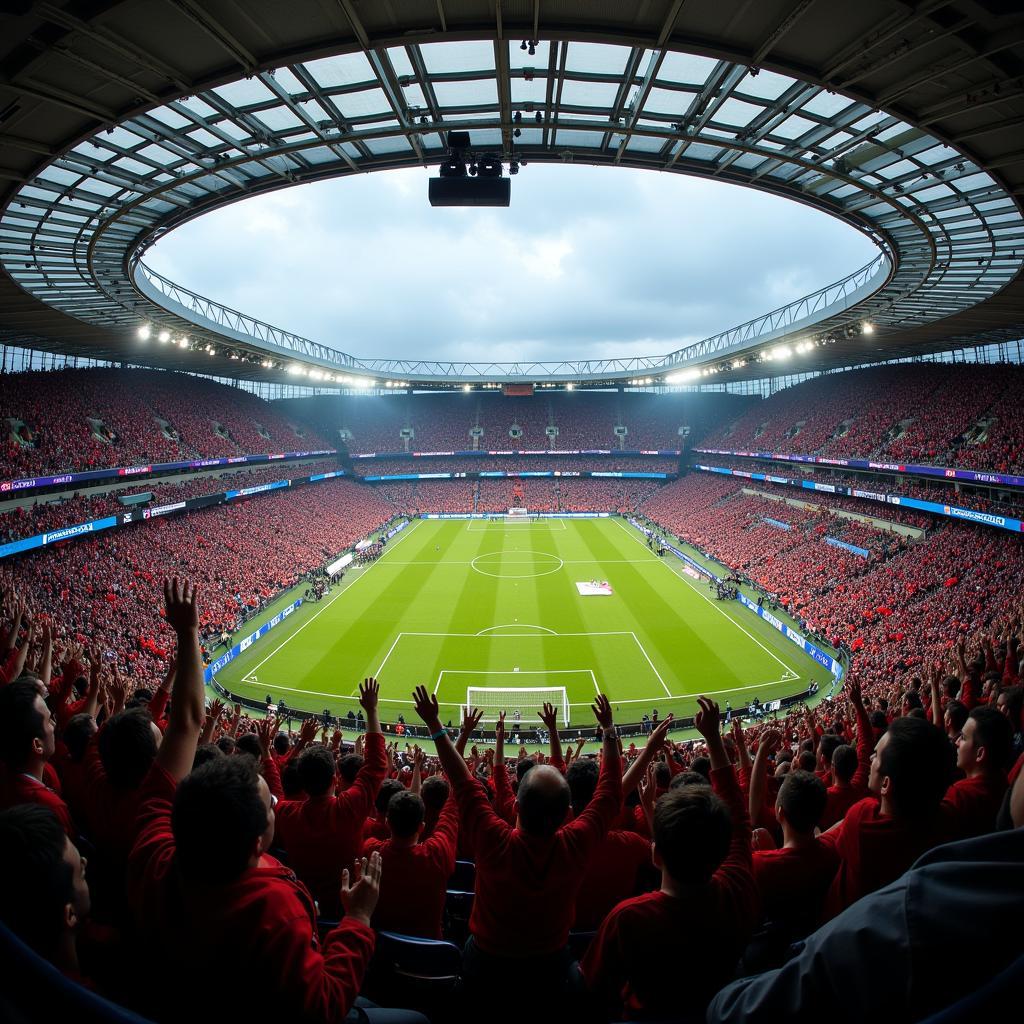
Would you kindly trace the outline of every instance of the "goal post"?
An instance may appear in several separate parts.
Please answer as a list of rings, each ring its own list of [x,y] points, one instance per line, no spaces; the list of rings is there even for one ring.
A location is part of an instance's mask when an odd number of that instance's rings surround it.
[[[527,508],[516,507],[514,508],[509,508],[507,513],[504,517],[505,524],[516,523],[529,523],[533,518]]]
[[[544,703],[549,703],[559,710],[563,726],[569,726],[570,708],[566,687],[538,687],[516,688],[494,687],[467,687],[467,706],[479,709],[482,713],[482,722],[496,722],[501,711],[506,711],[506,730],[510,730],[516,721],[514,713],[519,712],[518,723],[534,725],[538,724],[537,713]]]

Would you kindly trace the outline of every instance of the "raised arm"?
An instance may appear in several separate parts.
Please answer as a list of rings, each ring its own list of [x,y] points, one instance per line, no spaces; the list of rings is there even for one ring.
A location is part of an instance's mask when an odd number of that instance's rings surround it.
[[[567,767],[564,760],[558,727],[557,711],[552,704],[545,702],[542,709],[537,713],[549,734],[550,756],[552,765],[564,773]]]
[[[476,730],[484,712],[476,708],[464,707],[463,712],[463,719],[458,738],[455,744],[455,748],[460,757],[464,757],[467,744],[469,739]]]
[[[439,707],[436,695],[428,693],[425,686],[418,686],[413,695],[415,710],[427,728],[429,736],[435,743],[437,752],[442,768],[454,787],[464,786],[473,781],[472,777],[462,755],[452,743],[446,731],[441,725],[439,717]]]
[[[655,756],[659,753],[664,746],[669,728],[674,718],[670,713],[651,733],[647,743],[638,756],[623,775],[622,786],[624,797],[631,793],[639,786]]]
[[[863,702],[861,687],[859,681],[852,677],[848,681],[849,697],[855,711],[858,731],[857,748],[858,765],[850,784],[854,789],[866,791],[870,770],[870,760],[875,745],[873,732],[868,713]]]
[[[156,763],[179,783],[191,770],[205,715],[204,682],[198,634],[197,589],[190,581],[164,580],[166,621],[174,629],[177,639],[177,670],[175,699],[172,703],[168,725],[156,757]]]
[[[763,733],[754,761],[750,775],[749,812],[752,823],[756,826],[760,823],[766,803],[767,790],[768,756],[781,747],[783,737],[780,731],[773,729]]]

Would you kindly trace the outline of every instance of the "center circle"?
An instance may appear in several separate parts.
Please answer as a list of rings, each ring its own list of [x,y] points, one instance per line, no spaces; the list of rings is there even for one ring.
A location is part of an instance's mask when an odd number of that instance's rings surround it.
[[[564,561],[557,556],[543,552],[536,552],[530,559],[508,559],[503,552],[491,552],[475,557],[470,563],[472,568],[479,573],[496,578],[509,578],[518,579],[542,577],[554,573],[563,567]],[[486,560],[491,560],[489,565]]]

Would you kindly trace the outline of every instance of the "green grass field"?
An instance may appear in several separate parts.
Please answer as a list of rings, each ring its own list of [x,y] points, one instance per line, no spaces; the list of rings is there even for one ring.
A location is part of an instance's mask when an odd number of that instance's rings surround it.
[[[365,675],[375,675],[380,681],[383,719],[411,718],[411,691],[420,682],[439,695],[443,720],[457,721],[469,687],[510,688],[566,687],[573,725],[591,725],[590,703],[597,689],[610,695],[619,722],[638,721],[645,712],[693,714],[695,694],[708,693],[737,707],[755,696],[765,701],[797,692],[812,679],[827,682],[829,673],[739,604],[713,600],[706,583],[690,577],[675,557],[659,558],[647,548],[644,537],[622,519],[546,521],[508,524],[502,521],[414,521],[390,543],[378,562],[346,574],[344,583],[319,604],[308,604],[218,673],[219,684],[235,693],[261,699],[268,693],[292,707],[344,715],[356,706],[357,685]],[[534,726],[537,695],[528,693],[509,698],[507,710],[520,709],[524,725]],[[607,580],[612,596],[579,596],[576,583]]]

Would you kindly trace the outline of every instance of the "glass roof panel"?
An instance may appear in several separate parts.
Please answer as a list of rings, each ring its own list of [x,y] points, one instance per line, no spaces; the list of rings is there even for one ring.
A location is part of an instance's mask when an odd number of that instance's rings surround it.
[[[151,144],[136,151],[136,155],[153,161],[162,165],[174,164],[180,161],[181,157],[156,144]]]
[[[391,47],[386,50],[386,54],[390,61],[395,73],[401,76],[414,76],[414,70],[412,64],[404,47]]]
[[[901,160],[897,159],[893,163],[883,166],[876,167],[875,172],[879,175],[890,180],[920,169],[919,165],[909,160]]]
[[[823,90],[802,104],[802,109],[807,112],[825,118],[831,118],[851,105],[854,101],[844,96],[837,94],[831,94]]]
[[[303,122],[289,109],[285,105],[261,111],[253,115],[264,125],[272,131],[285,131],[301,126]]]
[[[104,132],[104,137],[108,144],[127,149],[137,146],[144,140],[141,137],[127,130],[122,126],[114,126],[114,128]]]
[[[132,173],[143,177],[147,177],[153,173],[153,168],[146,164],[134,159],[127,157],[122,157],[115,161],[112,166],[121,168]]]
[[[38,180],[52,182],[61,185],[71,185],[76,183],[82,179],[81,173],[68,170],[56,165],[52,165],[45,168],[36,176]]]
[[[189,138],[198,143],[205,148],[218,148],[226,144],[222,140],[212,133],[203,128],[199,128],[189,133]]]
[[[305,69],[320,86],[328,88],[351,85],[375,80],[375,76],[368,60],[362,52],[324,58],[304,63]]]
[[[378,155],[409,151],[411,147],[407,139],[403,136],[394,136],[390,137],[367,139],[363,141],[372,154]]]
[[[749,122],[763,113],[763,108],[734,98],[729,98],[718,108],[713,117],[715,121],[740,127],[746,126]]]
[[[427,71],[433,74],[474,70],[486,70],[493,73],[495,64],[493,43],[486,41],[456,41],[450,42],[427,44],[420,47]]]
[[[703,85],[718,63],[715,59],[697,55],[670,51],[665,54],[657,79],[672,82]]]
[[[665,139],[655,137],[634,135],[630,140],[627,146],[627,150],[641,152],[655,153],[660,152],[665,144]]]
[[[735,158],[732,165],[747,169],[751,169],[757,166],[763,162],[764,158],[754,153],[743,153]]]
[[[281,67],[270,73],[274,80],[285,90],[292,95],[302,94],[308,92],[307,88],[298,78],[289,67]]]
[[[434,87],[435,94],[441,106],[462,108],[471,106],[486,105],[497,106],[498,101],[496,83],[493,78],[450,82],[435,82]]]
[[[723,152],[721,148],[704,145],[699,143],[689,145],[682,157],[696,160],[707,161],[712,161],[718,158]]]
[[[530,55],[527,49],[523,49],[520,43],[510,39],[508,54],[509,64],[511,69],[533,68],[537,70],[546,69],[549,63],[549,51],[550,45],[547,40],[539,41],[536,46],[534,55]]]
[[[321,164],[340,161],[341,157],[328,147],[317,147],[312,149],[302,150],[301,155],[304,159],[313,164]]]
[[[257,78],[244,79],[225,85],[216,87],[213,92],[232,106],[241,107],[268,102],[276,99],[273,93]]]
[[[335,96],[332,100],[346,118],[380,114],[392,110],[382,89],[376,88]]]
[[[165,107],[156,108],[147,112],[144,116],[152,118],[174,129],[178,129],[190,124],[191,121],[170,107]]]
[[[607,108],[612,106],[618,93],[619,87],[617,83],[601,83],[566,79],[563,85],[561,96],[561,103],[570,106],[587,106]]]
[[[604,137],[603,132],[558,129],[555,141],[557,145],[577,146],[595,148],[599,147]]]
[[[216,123],[217,130],[223,133],[236,141],[248,140],[252,135],[252,131],[242,126],[231,120],[224,119]]]
[[[206,119],[218,116],[218,111],[200,98],[195,96],[191,96],[177,101],[178,105],[183,107],[202,118]]]
[[[763,69],[755,74],[748,71],[737,87],[737,91],[745,95],[772,101],[776,100],[789,88],[794,84],[794,79]]]
[[[644,111],[678,117],[685,113],[694,100],[694,93],[660,88],[655,87],[651,89],[644,107]]]
[[[817,127],[816,123],[797,115],[792,115],[784,121],[771,129],[771,134],[792,140],[798,138],[813,128]]]
[[[544,104],[546,97],[547,81],[546,76],[542,77],[538,76],[531,81],[520,78],[511,78],[511,102],[515,105],[523,105],[532,103],[536,105]]]
[[[631,51],[630,47],[610,44],[571,42],[568,47],[566,66],[567,72],[587,72],[597,74],[623,75]]]
[[[917,154],[915,158],[924,164],[933,165],[947,161],[958,157],[957,151],[950,147],[943,144],[940,144],[927,149]]]
[[[101,180],[95,177],[88,180],[88,191],[96,193],[103,196],[109,197],[123,190],[122,186],[115,185]],[[162,177],[167,179],[168,175],[159,175],[158,179]]]
[[[414,83],[404,87],[403,91],[406,103],[409,106],[418,109],[426,110],[428,105],[425,97],[421,88],[418,84]]]

